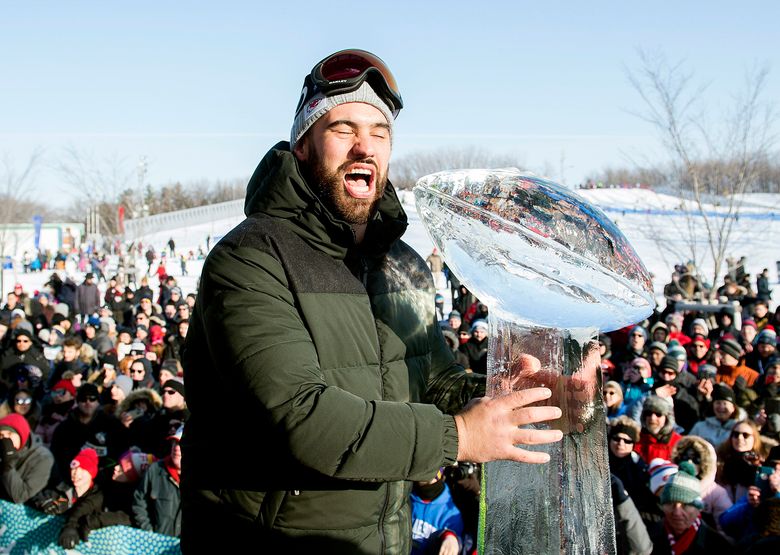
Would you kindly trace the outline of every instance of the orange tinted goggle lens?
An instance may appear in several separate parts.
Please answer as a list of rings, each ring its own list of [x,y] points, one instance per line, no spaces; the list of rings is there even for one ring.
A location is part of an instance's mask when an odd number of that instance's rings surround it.
[[[398,103],[398,110],[402,107],[401,97],[396,80],[385,63],[379,57],[362,50],[352,49],[338,52],[328,57],[317,65],[312,76],[316,84],[324,90],[329,90],[337,89],[341,86],[347,87],[363,80],[368,72],[372,70],[377,72],[382,78],[389,92]]]

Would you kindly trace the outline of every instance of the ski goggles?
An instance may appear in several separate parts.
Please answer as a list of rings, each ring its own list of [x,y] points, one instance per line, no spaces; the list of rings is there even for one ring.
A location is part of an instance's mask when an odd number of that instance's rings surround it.
[[[321,92],[329,96],[351,92],[357,90],[367,79],[378,95],[386,101],[395,118],[403,107],[401,95],[396,81],[386,64],[378,57],[366,51],[357,49],[349,49],[334,53],[316,64],[305,80],[313,86],[308,96],[302,99],[297,111],[316,93]]]

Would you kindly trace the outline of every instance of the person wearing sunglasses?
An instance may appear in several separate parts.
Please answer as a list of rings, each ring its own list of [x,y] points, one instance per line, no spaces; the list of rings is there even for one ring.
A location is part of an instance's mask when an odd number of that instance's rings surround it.
[[[35,366],[41,370],[44,382],[49,379],[50,371],[50,366],[41,349],[38,345],[32,334],[28,329],[23,327],[15,329],[11,346],[4,351],[0,360],[0,377],[7,387],[11,387],[16,368],[20,366],[30,364]]]
[[[99,393],[98,387],[91,383],[86,383],[78,388],[76,398],[76,406],[54,432],[51,444],[51,449],[60,471],[66,476],[71,460],[84,446],[94,449],[103,461],[109,454],[110,441],[118,427],[116,420],[100,410]],[[122,453],[117,450],[112,450],[112,456],[115,457]]]
[[[0,404],[0,418],[11,414],[18,414],[24,417],[27,421],[31,430],[34,430],[41,418],[41,408],[40,403],[36,400],[33,390],[22,384],[16,384],[10,391],[7,400]]]
[[[634,446],[639,440],[641,431],[639,425],[629,417],[624,415],[609,420],[608,435],[608,458],[611,473],[618,477],[639,511],[643,512],[652,509],[655,504],[655,500],[647,485],[649,478],[647,462],[634,450]]]
[[[722,383],[713,385],[712,398],[712,410],[714,414],[696,423],[689,434],[701,437],[706,440],[714,447],[718,446],[728,439],[735,425],[747,417],[745,410],[737,406],[735,392],[726,384]]]
[[[609,381],[604,385],[603,392],[603,396],[607,419],[613,418],[624,415],[626,412],[626,407],[623,401],[623,392],[619,383],[614,381]]]
[[[395,119],[404,105],[397,83],[385,62],[369,52],[347,49],[324,58],[306,76],[294,115],[289,142],[280,142],[264,156],[247,186],[245,220],[212,247],[202,271],[197,304],[192,316],[183,356],[189,418],[182,442],[183,549],[184,553],[262,545],[267,552],[410,553],[409,483],[432,479],[438,470],[459,460],[476,462],[503,459],[542,463],[549,457],[515,445],[559,441],[560,430],[519,430],[517,425],[559,418],[559,408],[524,405],[550,398],[546,387],[516,392],[463,407],[472,397],[484,394],[485,376],[468,373],[456,364],[435,320],[433,282],[426,262],[401,239],[409,220],[388,177]],[[217,442],[220,452],[219,473],[215,472],[214,455]]]
[[[170,446],[167,438],[189,419],[190,415],[185,398],[185,389],[183,380],[178,377],[170,377],[162,383],[162,409],[155,414],[150,423],[148,435],[151,436],[150,443],[152,453],[161,458],[165,456]]]
[[[656,458],[670,460],[673,447],[682,436],[675,429],[675,418],[672,404],[668,399],[652,395],[644,401],[641,416],[641,431],[639,439],[633,448],[646,461],[650,461]]]
[[[744,420],[736,424],[732,429],[729,438],[717,447],[718,467],[716,481],[726,489],[732,502],[736,502],[748,493],[749,488],[754,485],[756,473],[768,454],[768,448],[763,442],[758,426],[751,420]]]

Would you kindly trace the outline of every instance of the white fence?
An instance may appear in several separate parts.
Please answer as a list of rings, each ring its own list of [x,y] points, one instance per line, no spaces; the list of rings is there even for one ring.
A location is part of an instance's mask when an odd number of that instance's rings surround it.
[[[157,232],[179,229],[229,218],[243,218],[244,199],[187,209],[128,220],[124,224],[126,240],[132,241]]]

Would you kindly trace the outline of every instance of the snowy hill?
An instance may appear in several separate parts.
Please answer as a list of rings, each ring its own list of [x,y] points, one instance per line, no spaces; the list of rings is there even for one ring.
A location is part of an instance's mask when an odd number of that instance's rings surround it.
[[[695,245],[701,259],[705,259],[707,246],[705,224],[700,218],[690,221],[678,211],[681,199],[643,189],[599,189],[595,190],[578,190],[578,194],[601,208],[620,228],[637,251],[647,268],[654,276],[655,295],[660,296],[664,284],[668,281],[674,264],[691,259],[691,245],[686,245],[682,237],[687,236],[689,226],[695,230]],[[778,280],[776,263],[780,256],[780,195],[757,194],[745,196],[740,220],[735,222],[730,257],[747,257],[746,269],[754,278],[765,267],[769,268],[772,283]],[[153,244],[159,253],[170,238],[174,238],[178,252],[206,250],[206,237],[210,239],[211,246],[240,221],[240,217],[216,220],[208,223],[188,226],[148,235],[143,238],[143,244]],[[425,258],[431,252],[433,245],[418,217],[411,192],[403,191],[399,194],[409,217],[410,226],[403,239]],[[203,260],[196,260],[188,263],[189,276],[180,277],[179,262],[172,261],[167,266],[168,272],[177,277],[185,292],[195,291]],[[5,270],[4,287],[6,292],[11,290],[15,281],[21,281],[28,290],[40,289],[49,273],[34,275],[15,274],[12,270]],[[711,276],[711,267],[703,263],[704,276]],[[72,268],[68,269],[79,283],[82,276]],[[720,208],[712,206],[713,215]]]

